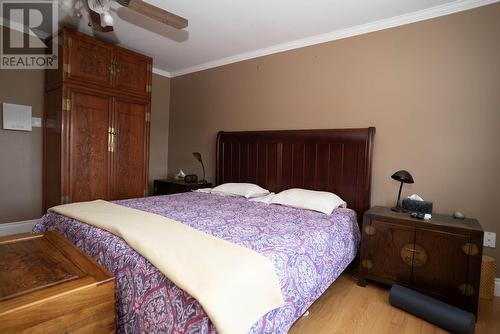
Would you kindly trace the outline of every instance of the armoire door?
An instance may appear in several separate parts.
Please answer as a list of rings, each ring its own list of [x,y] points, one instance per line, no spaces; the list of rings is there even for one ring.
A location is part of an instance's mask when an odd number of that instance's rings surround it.
[[[140,102],[118,98],[115,98],[114,104],[113,123],[113,129],[115,134],[113,159],[112,186],[112,199],[121,199],[143,197],[147,188],[148,164],[149,138],[149,123],[146,118],[149,114],[149,103],[145,102]]]
[[[151,90],[151,81],[152,69],[151,58],[134,53],[134,52],[122,49],[115,49],[114,54],[115,68],[114,87],[122,91],[146,97],[150,96]]]
[[[66,30],[64,31],[65,47],[67,50],[64,55],[65,59],[64,70],[63,72],[66,80],[78,83],[83,83],[87,85],[95,84],[106,87],[112,87],[112,74],[113,46],[80,34],[75,34]]]
[[[67,188],[66,193],[71,202],[87,201],[97,199],[110,199],[110,190],[109,175],[111,166],[108,146],[109,134],[109,126],[111,122],[111,98],[106,96],[82,90],[66,89],[65,96],[69,101],[68,106],[70,110],[68,136],[69,152],[65,156],[69,165],[69,174],[65,183]]]

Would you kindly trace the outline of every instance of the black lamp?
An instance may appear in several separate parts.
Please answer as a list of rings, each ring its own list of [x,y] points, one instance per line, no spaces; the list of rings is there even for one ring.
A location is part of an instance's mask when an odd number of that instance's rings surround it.
[[[400,199],[403,183],[414,183],[413,177],[411,175],[408,171],[404,170],[399,170],[391,176],[391,178],[399,182],[401,182],[400,186],[399,191],[396,207],[391,208],[392,211],[400,212],[404,212],[400,204]]]
[[[202,178],[201,183],[206,183],[205,176],[205,170],[204,165],[203,163],[201,154],[198,152],[192,152],[193,155],[201,164],[203,172],[203,180]]]

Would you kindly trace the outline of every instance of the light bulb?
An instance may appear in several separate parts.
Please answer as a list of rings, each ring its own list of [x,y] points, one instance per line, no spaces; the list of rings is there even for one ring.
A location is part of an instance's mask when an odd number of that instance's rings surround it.
[[[109,12],[105,12],[101,14],[101,25],[102,27],[113,26],[114,21],[113,18]]]

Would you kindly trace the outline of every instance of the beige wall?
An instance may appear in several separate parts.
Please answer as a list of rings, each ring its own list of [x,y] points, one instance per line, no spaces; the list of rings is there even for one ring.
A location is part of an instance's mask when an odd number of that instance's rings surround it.
[[[42,128],[33,128],[32,132],[2,130],[3,126],[0,130],[0,223],[11,222],[39,218],[42,214],[42,148]],[[166,176],[167,166],[169,107],[170,79],[157,75],[153,75],[151,135],[150,158],[150,180]],[[4,102],[29,105],[33,106],[33,117],[41,117],[43,113],[44,79],[44,72],[40,70],[0,70],[0,104]]]
[[[437,213],[450,213],[457,209],[472,217],[477,217],[486,230],[500,232],[497,204],[500,199],[500,148],[500,3],[486,7],[414,24],[237,63],[172,79],[169,149],[169,172],[180,169],[200,173],[190,151],[200,151],[205,157],[209,179],[214,180],[216,132],[220,130],[238,130],[376,127],[372,190],[372,204],[393,206],[399,185],[389,177],[397,169],[409,169],[417,183],[404,188],[404,195],[416,193],[433,202]],[[485,250],[500,260],[500,250]]]
[[[42,128],[33,128],[33,132],[3,130],[3,123],[0,132],[0,223],[33,219],[41,216],[42,206],[42,146]],[[41,117],[43,113],[44,79],[44,71],[28,70],[23,71],[9,70],[0,70],[0,104],[5,102],[32,106],[32,117]]]
[[[169,120],[170,88],[170,80],[169,78],[157,75],[153,75],[152,96],[151,124],[150,133],[150,158],[149,175],[150,185],[149,190],[152,195],[152,184],[154,179],[159,179],[166,178],[167,174],[168,152]]]

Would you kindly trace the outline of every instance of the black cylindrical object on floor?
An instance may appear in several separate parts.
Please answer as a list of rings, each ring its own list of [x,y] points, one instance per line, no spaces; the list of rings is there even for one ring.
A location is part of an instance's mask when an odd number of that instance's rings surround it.
[[[470,334],[474,333],[475,323],[475,316],[471,313],[409,289],[398,285],[393,285],[390,291],[389,298],[389,302],[394,306],[406,311],[430,322],[452,333],[461,334]]]

